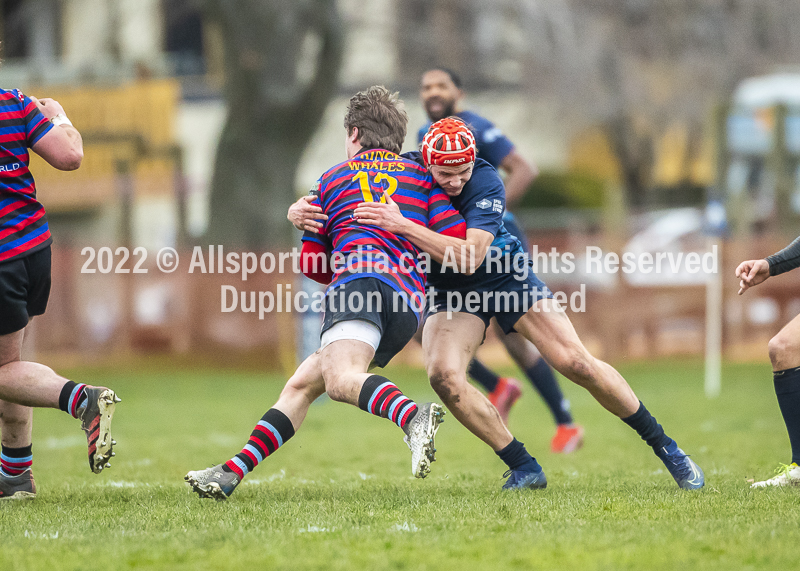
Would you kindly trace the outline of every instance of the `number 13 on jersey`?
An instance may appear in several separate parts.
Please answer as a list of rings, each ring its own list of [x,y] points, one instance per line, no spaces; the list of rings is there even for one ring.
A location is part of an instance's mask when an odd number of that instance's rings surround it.
[[[396,178],[383,172],[378,172],[373,179],[374,184],[379,188],[378,192],[380,195],[380,202],[386,203],[386,195],[391,196],[397,190],[398,182]],[[350,179],[354,181],[358,180],[363,197],[365,202],[375,202],[369,179],[369,173],[365,171],[360,171]],[[381,184],[385,181],[387,184],[386,188]]]

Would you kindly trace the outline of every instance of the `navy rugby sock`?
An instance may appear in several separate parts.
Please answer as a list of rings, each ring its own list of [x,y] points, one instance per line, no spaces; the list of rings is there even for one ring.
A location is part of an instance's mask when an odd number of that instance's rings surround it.
[[[85,390],[87,384],[79,384],[68,380],[61,390],[59,398],[59,409],[72,415],[73,417],[78,418],[79,409],[86,402],[87,396]]]
[[[512,470],[518,470],[522,469],[526,471],[539,472],[541,468],[536,459],[529,454],[523,443],[514,438],[511,443],[496,453],[505,464]]]
[[[472,359],[468,368],[468,375],[480,384],[486,391],[490,393],[494,391],[500,378],[477,359]]]
[[[16,476],[21,474],[32,467],[32,444],[25,447],[13,448],[2,446],[0,456],[0,473],[7,476]]]
[[[403,429],[413,419],[417,412],[417,404],[405,396],[396,385],[383,376],[377,375],[371,375],[364,383],[360,392],[358,405],[361,409],[374,415],[389,419]]]
[[[641,438],[658,453],[661,449],[675,442],[665,434],[663,428],[640,401],[638,411],[631,416],[620,419],[638,432]]]
[[[569,406],[568,402],[563,395],[551,367],[544,360],[540,358],[535,365],[525,370],[527,376],[549,408],[557,424],[572,424],[573,419],[569,410]]]
[[[228,472],[234,472],[242,478],[293,436],[295,432],[291,421],[284,413],[277,409],[271,407],[257,424],[244,448],[230,460],[222,465],[222,470]]]
[[[792,453],[792,462],[800,465],[800,368],[796,368],[773,372],[774,384],[778,402],[789,435]]]

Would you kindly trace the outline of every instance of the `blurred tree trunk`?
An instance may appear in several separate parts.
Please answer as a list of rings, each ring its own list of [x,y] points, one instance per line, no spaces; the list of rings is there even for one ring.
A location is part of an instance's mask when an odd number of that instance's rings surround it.
[[[228,118],[219,142],[212,182],[208,238],[211,242],[255,249],[271,246],[287,246],[292,240],[291,226],[286,219],[286,211],[295,198],[295,174],[304,149],[317,127],[329,101],[335,92],[341,60],[344,34],[334,0],[206,0],[207,14],[219,27],[224,43],[224,53]]]
[[[650,183],[654,156],[654,141],[652,137],[637,133],[631,117],[626,115],[619,115],[606,121],[603,125],[606,134],[619,166],[626,204],[631,207],[640,207],[645,204]]]

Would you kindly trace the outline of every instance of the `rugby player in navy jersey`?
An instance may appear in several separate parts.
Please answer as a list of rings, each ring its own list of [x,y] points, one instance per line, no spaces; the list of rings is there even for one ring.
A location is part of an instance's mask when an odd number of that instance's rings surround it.
[[[345,118],[347,160],[327,171],[316,183],[310,202],[325,220],[309,229],[303,238],[302,269],[305,275],[327,285],[320,349],[303,362],[285,387],[278,401],[257,424],[243,450],[225,463],[205,470],[188,472],[185,479],[200,496],[226,500],[246,475],[293,436],[302,423],[311,403],[325,391],[333,400],[351,404],[371,414],[391,420],[406,433],[405,440],[412,452],[412,474],[420,479],[427,475],[435,458],[434,437],[445,411],[436,403],[416,404],[386,377],[367,372],[373,366],[384,367],[414,336],[425,304],[424,293],[425,277],[415,265],[419,251],[409,240],[374,226],[362,224],[352,216],[357,203],[391,200],[402,216],[439,234],[465,238],[465,223],[422,165],[398,156],[406,134],[407,116],[397,95],[377,86],[352,97]],[[329,255],[333,261],[332,268],[327,263]],[[337,256],[346,263],[336,263]]]
[[[25,328],[32,318],[45,313],[51,282],[51,236],[44,208],[37,200],[34,179],[28,167],[30,148],[56,169],[67,171],[78,169],[83,159],[82,137],[67,118],[61,105],[52,99],[27,97],[18,90],[0,90],[0,400],[0,431],[2,435],[2,448],[0,452],[0,499],[33,498],[37,492],[32,472],[32,407],[59,408],[80,420],[87,437],[90,469],[99,474],[114,454],[110,427],[117,397],[112,390],[75,383],[59,376],[47,366],[21,360],[21,350]]]
[[[770,360],[773,368],[773,381],[779,407],[789,436],[791,452],[790,464],[778,466],[772,478],[753,483],[751,488],[763,488],[775,486],[800,486],[800,316],[796,316],[777,333],[769,342],[768,347]],[[739,295],[770,278],[800,267],[800,236],[782,250],[764,259],[743,261],[736,269],[735,274],[740,280]]]
[[[408,224],[393,203],[361,203],[354,213],[361,222],[370,223],[410,240],[442,265],[431,267],[428,278],[434,293],[423,331],[423,346],[428,374],[433,388],[457,419],[492,448],[510,467],[504,488],[540,488],[546,484],[543,470],[504,426],[496,410],[467,380],[467,366],[484,337],[486,328],[493,316],[505,333],[516,330],[537,347],[548,363],[566,377],[589,391],[600,404],[634,429],[662,461],[682,489],[698,489],[704,486],[704,473],[672,440],[636,396],[624,378],[611,366],[593,357],[582,344],[569,319],[547,288],[533,273],[531,260],[525,258],[519,240],[504,229],[502,222],[505,200],[502,181],[493,167],[475,156],[475,137],[461,119],[450,117],[434,123],[424,138],[421,152],[404,155],[419,160],[428,167],[437,183],[445,192],[466,221],[466,240],[438,235],[420,226]],[[498,252],[513,262],[488,266],[487,257],[499,259]],[[448,255],[457,263],[459,274],[444,263]]]
[[[432,122],[451,116],[458,116],[468,125],[475,137],[478,157],[486,161],[496,169],[503,172],[506,202],[510,206],[519,201],[539,172],[516,151],[514,144],[492,123],[480,115],[460,107],[464,95],[460,78],[453,71],[442,68],[433,68],[424,73],[421,80],[420,96],[430,121],[419,130],[417,143],[421,143]],[[569,453],[579,448],[583,442],[583,428],[573,422],[569,406],[549,365],[544,361],[536,348],[521,335],[515,332],[504,334],[495,321],[495,330],[515,362],[525,373],[550,410],[558,428],[551,442],[551,450],[556,453]],[[469,365],[469,375],[482,385],[488,392],[489,399],[495,406],[506,424],[510,409],[521,394],[521,385],[516,379],[499,377],[476,358]],[[518,238],[524,251],[528,251],[526,235],[517,224],[513,215],[507,208],[503,215],[503,224],[508,232]]]

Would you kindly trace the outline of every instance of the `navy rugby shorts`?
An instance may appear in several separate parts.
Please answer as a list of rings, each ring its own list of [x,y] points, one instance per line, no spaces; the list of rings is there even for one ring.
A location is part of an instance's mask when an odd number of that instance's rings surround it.
[[[513,274],[487,274],[487,279],[478,287],[445,290],[434,288],[432,299],[426,311],[426,318],[432,314],[451,311],[469,313],[477,316],[488,326],[493,316],[505,334],[515,331],[514,326],[520,318],[532,308],[539,300],[553,297],[552,291],[530,270],[524,279],[516,279]]]

